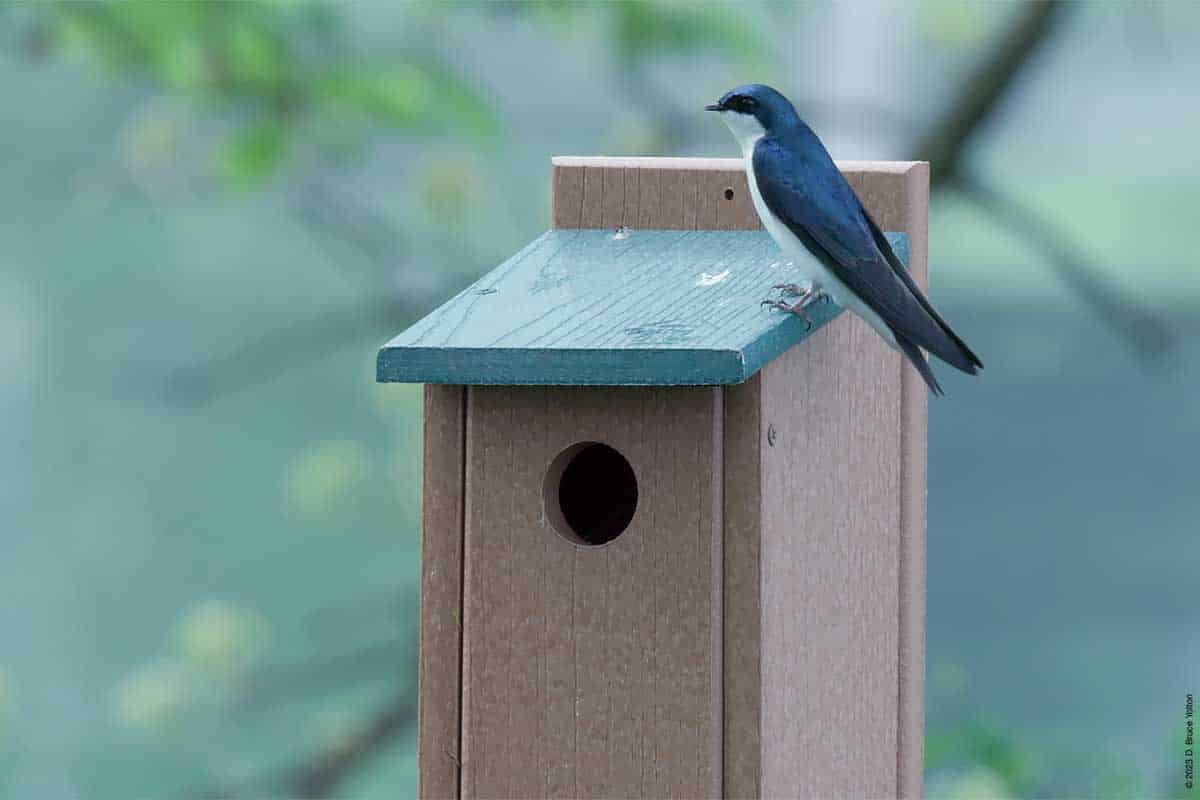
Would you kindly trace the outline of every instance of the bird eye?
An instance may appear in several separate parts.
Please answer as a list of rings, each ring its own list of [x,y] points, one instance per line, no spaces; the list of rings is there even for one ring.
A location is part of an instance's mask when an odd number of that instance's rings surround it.
[[[751,112],[756,108],[757,104],[756,100],[752,97],[746,96],[739,96],[737,105],[739,111],[746,112]]]

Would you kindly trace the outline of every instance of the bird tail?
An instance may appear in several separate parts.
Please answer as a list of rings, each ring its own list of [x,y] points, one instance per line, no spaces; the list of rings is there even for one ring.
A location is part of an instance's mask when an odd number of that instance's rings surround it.
[[[933,373],[928,361],[917,345],[907,338],[893,329],[893,333],[897,346],[913,365],[927,385],[932,395],[943,396],[944,392]]]

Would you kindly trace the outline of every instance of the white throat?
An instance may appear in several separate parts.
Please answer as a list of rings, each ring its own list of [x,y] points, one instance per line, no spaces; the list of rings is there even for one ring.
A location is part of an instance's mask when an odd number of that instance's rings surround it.
[[[755,145],[765,134],[765,130],[754,116],[733,111],[722,111],[721,117],[729,128],[740,145],[743,151],[743,155],[748,159],[752,156]]]

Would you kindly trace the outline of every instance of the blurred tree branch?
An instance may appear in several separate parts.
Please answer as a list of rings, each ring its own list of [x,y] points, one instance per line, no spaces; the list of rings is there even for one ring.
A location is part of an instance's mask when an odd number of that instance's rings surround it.
[[[416,692],[410,688],[397,693],[360,727],[345,737],[335,746],[315,756],[302,759],[294,766],[283,771],[273,783],[289,796],[317,798],[331,795],[346,777],[377,755],[416,723],[417,711]]]
[[[953,185],[980,208],[1011,229],[1024,236],[1045,254],[1065,283],[1113,329],[1124,338],[1137,346],[1138,351],[1147,356],[1158,357],[1169,351],[1172,345],[1172,337],[1164,322],[1122,298],[1096,275],[1087,256],[1043,214],[1031,208],[1013,196],[959,171]]]
[[[373,714],[334,743],[314,754],[308,754],[265,778],[246,781],[240,788],[224,788],[191,793],[189,797],[199,800],[229,800],[240,797],[262,797],[265,789],[287,797],[310,798],[328,797],[353,773],[392,744],[415,724],[417,716],[416,694],[411,686],[398,691]]]
[[[929,161],[931,166],[931,183],[936,186],[954,178],[962,168],[967,145],[1011,88],[1018,74],[1040,47],[1047,41],[1066,11],[1065,5],[1058,0],[1024,4],[1019,20],[1001,38],[991,53],[963,83],[948,106],[946,113],[935,122],[914,148],[918,159]]]
[[[398,665],[403,663],[417,651],[415,637],[410,640],[404,638],[387,641],[326,657],[307,660],[302,662],[271,665],[258,670],[241,692],[240,708],[245,711],[258,711],[294,700],[298,700],[344,689],[358,681],[368,681],[396,674]]]
[[[1068,9],[1061,0],[1023,5],[1017,20],[956,93],[945,114],[936,120],[915,147],[915,158],[931,162],[931,189],[959,188],[979,206],[1043,252],[1053,269],[1116,333],[1127,341],[1150,362],[1170,351],[1174,338],[1164,322],[1142,309],[1107,282],[1068,234],[1015,198],[987,185],[978,175],[966,175],[968,147],[1012,88],[1021,70],[1057,30]],[[206,403],[222,394],[271,377],[301,359],[274,359],[272,345],[296,346],[297,337],[314,342],[318,353],[332,352],[350,339],[329,339],[337,322],[358,318],[401,323],[428,307],[417,296],[364,305],[288,328],[288,336],[267,335],[221,360],[180,372],[176,379],[200,388],[185,405]],[[639,107],[652,109],[657,137],[676,148],[684,139],[684,110],[656,85],[642,64],[647,38],[637,26],[661,27],[667,23],[655,17],[648,24],[639,12],[619,4],[614,10],[617,34],[616,61],[632,71],[636,79],[622,84],[637,87]],[[376,259],[382,258],[377,241],[354,231],[361,224],[343,211],[342,236]],[[699,25],[673,42],[681,50],[709,41],[711,31]],[[534,6],[555,16],[573,12],[563,5]],[[317,226],[329,225],[310,207],[303,212]],[[752,35],[742,26],[739,41]],[[440,299],[435,291],[427,299]]]
[[[186,408],[203,406],[218,398],[273,378],[288,370],[339,350],[349,341],[354,341],[370,330],[405,319],[428,307],[439,298],[416,296],[401,300],[389,297],[375,298],[351,307],[329,311],[316,317],[299,320],[289,325],[267,331],[224,356],[173,370],[166,379],[163,398],[169,405]]]
[[[1066,232],[1015,197],[991,186],[977,175],[969,174],[965,165],[968,145],[1010,90],[1022,68],[1046,42],[1065,16],[1068,6],[1060,0],[1024,4],[1019,19],[1001,39],[989,58],[964,82],[944,116],[937,121],[915,148],[916,159],[930,162],[932,190],[949,187],[959,189],[981,209],[1039,248],[1064,283],[1078,294],[1113,331],[1130,343],[1147,363],[1164,356],[1173,347],[1173,337],[1166,323],[1124,296],[1120,290],[1110,285]]]

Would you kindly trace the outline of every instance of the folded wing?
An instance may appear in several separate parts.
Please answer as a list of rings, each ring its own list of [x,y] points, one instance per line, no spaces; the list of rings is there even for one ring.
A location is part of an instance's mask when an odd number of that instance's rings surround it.
[[[832,161],[821,147],[822,159],[812,159],[800,165],[790,149],[765,138],[756,145],[753,158],[756,183],[765,203],[825,266],[883,320],[897,334],[963,371],[973,374],[983,365],[934,309],[900,263],[890,245]],[[812,154],[811,146],[804,149]]]

